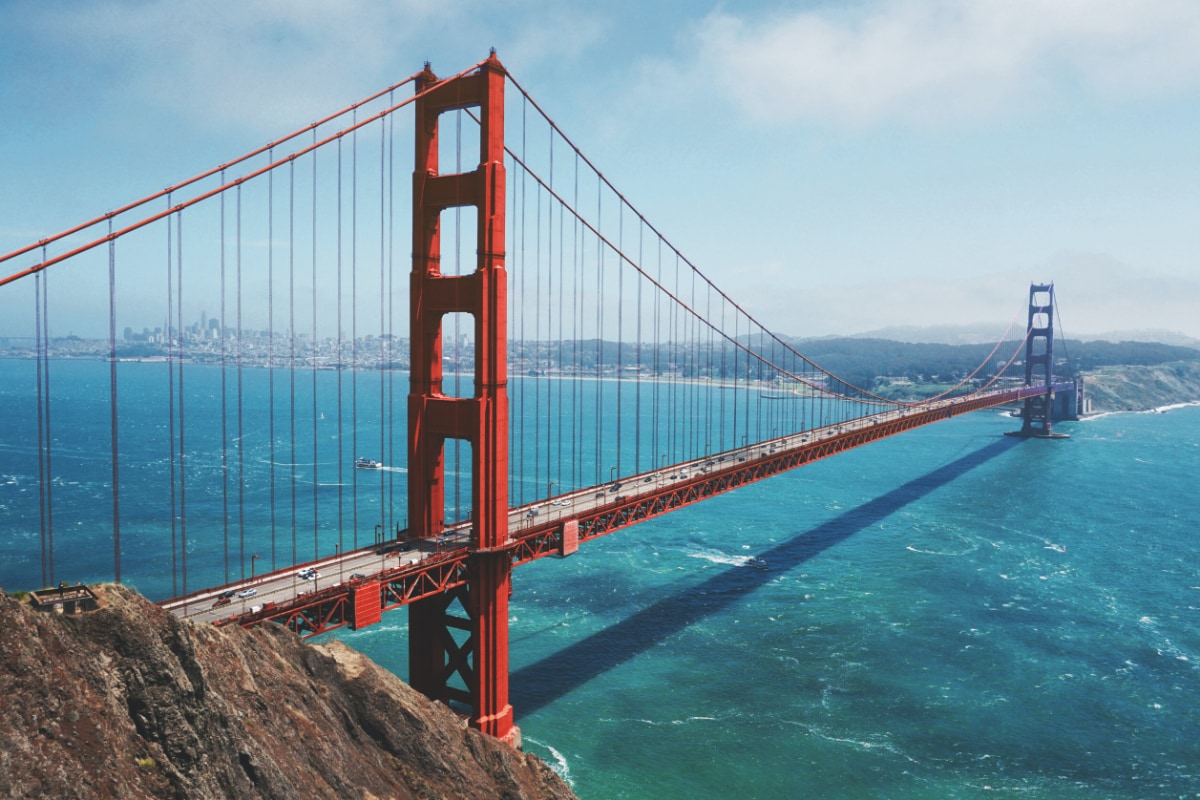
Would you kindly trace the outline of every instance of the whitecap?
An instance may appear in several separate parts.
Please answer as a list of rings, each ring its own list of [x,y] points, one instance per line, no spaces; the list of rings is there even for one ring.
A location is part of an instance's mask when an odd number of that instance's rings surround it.
[[[569,764],[565,756],[558,750],[552,746],[528,736],[524,739],[530,743],[539,747],[545,748],[551,755],[553,762],[549,765],[554,772],[567,783],[569,787],[574,788],[575,784],[570,772]]]

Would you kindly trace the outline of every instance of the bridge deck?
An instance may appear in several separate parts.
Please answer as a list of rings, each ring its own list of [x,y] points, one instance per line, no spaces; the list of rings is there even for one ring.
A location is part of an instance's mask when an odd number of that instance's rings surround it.
[[[1020,387],[969,398],[937,402],[919,410],[905,409],[880,413],[715,454],[511,509],[509,514],[510,550],[514,565],[571,551],[563,535],[571,526],[579,543],[715,495],[898,433],[975,410],[1014,402],[1046,391],[1038,387]],[[356,609],[367,608],[365,617],[358,611],[360,623],[376,619],[379,613],[464,584],[469,578],[472,532],[466,523],[448,528],[436,539],[389,542],[259,576],[251,580],[203,590],[160,604],[175,615],[203,622],[250,625],[269,620],[287,625],[306,637],[356,623]],[[1056,385],[1055,390],[1070,389],[1070,384]],[[310,569],[316,574],[302,577]]]

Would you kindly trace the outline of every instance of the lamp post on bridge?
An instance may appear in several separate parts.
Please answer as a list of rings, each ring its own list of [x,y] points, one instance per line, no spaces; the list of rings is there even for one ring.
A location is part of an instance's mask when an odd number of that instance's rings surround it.
[[[255,576],[255,564],[256,560],[260,555],[256,554],[252,554],[251,561],[251,580],[253,580]]]
[[[615,474],[616,466],[610,466],[610,476],[609,483],[615,482]]]

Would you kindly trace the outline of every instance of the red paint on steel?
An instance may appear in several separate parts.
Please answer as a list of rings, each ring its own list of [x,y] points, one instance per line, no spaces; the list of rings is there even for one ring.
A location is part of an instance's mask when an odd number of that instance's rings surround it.
[[[562,526],[561,543],[559,549],[558,555],[565,557],[578,551],[578,538],[579,526],[577,520],[572,519],[564,522]]]
[[[351,586],[350,590],[354,612],[351,627],[356,630],[381,621],[382,609],[380,587],[378,580],[368,580]]]
[[[409,398],[409,500],[410,536],[433,540],[444,530],[444,456],[446,439],[464,439],[472,444],[472,552],[467,571],[468,588],[456,592],[467,618],[453,616],[445,595],[410,602],[410,679],[415,688],[438,700],[463,699],[462,690],[450,682],[456,677],[465,687],[474,727],[502,739],[512,734],[513,716],[508,700],[508,607],[512,562],[503,549],[509,545],[507,479],[508,475],[507,324],[507,277],[505,266],[504,69],[494,54],[475,73],[440,81],[428,68],[417,79],[415,170],[413,188],[413,266],[411,276],[411,388]],[[474,318],[476,355],[475,394],[469,398],[446,397],[442,390],[442,320],[446,313],[470,313]],[[444,111],[477,106],[480,114],[480,164],[472,173],[438,175],[438,117]],[[477,271],[463,276],[444,276],[440,269],[440,214],[448,208],[473,205],[477,210]],[[450,629],[468,629],[467,641],[459,646]]]

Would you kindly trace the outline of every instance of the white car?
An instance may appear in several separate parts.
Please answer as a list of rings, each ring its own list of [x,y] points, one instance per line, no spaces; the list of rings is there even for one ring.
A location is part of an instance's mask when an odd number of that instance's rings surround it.
[[[300,570],[297,574],[298,577],[305,580],[314,580],[320,577],[320,573],[314,568],[307,568]]]
[[[253,588],[248,588],[238,592],[237,595],[240,598],[246,598],[251,597],[257,595],[257,589]]]

